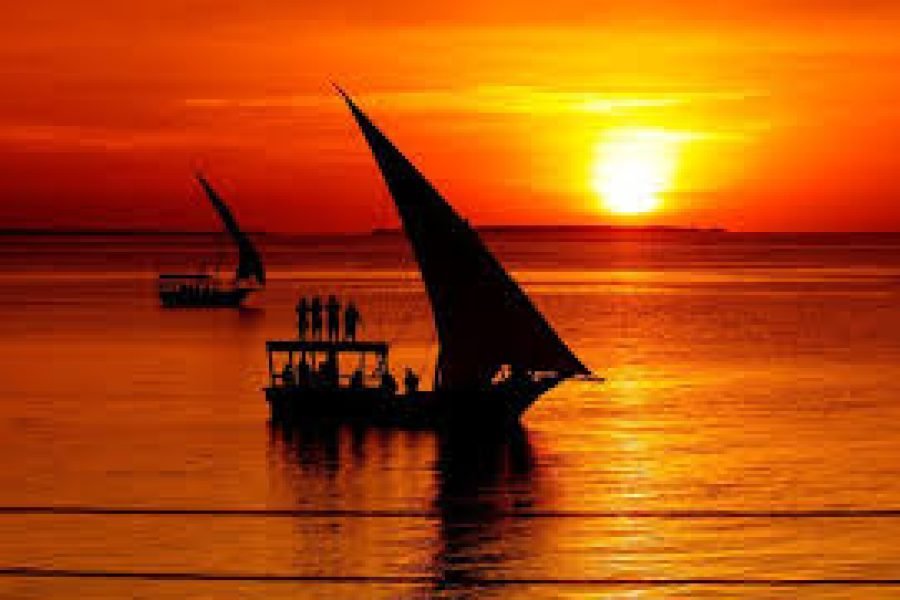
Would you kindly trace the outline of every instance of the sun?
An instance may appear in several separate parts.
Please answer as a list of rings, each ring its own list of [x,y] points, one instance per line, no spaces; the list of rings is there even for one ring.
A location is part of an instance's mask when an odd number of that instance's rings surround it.
[[[648,129],[616,129],[606,132],[596,147],[595,156],[592,166],[592,186],[599,199],[604,210],[619,215],[641,215],[661,209],[663,194],[671,188],[676,162],[677,136],[664,130]]]

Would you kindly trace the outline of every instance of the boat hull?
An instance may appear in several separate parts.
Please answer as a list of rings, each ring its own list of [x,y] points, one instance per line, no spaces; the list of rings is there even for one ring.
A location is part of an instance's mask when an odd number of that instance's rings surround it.
[[[338,423],[357,423],[370,425],[438,429],[490,429],[518,423],[522,415],[537,397],[533,390],[496,389],[473,391],[422,391],[411,394],[393,395],[378,389],[350,389],[344,388],[325,390],[278,386],[264,389],[272,422],[281,424]]]
[[[252,290],[247,288],[235,288],[223,290],[210,290],[205,293],[185,292],[178,290],[162,290],[159,294],[161,304],[165,308],[237,308],[241,306]]]

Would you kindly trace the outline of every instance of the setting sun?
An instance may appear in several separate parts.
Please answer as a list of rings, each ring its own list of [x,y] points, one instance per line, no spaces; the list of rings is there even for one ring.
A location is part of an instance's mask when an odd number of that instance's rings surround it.
[[[618,129],[606,133],[596,148],[596,154],[592,168],[592,187],[599,197],[604,210],[621,215],[638,215],[658,210],[662,202],[662,194],[671,188],[675,168],[677,136],[662,130],[636,129]]]

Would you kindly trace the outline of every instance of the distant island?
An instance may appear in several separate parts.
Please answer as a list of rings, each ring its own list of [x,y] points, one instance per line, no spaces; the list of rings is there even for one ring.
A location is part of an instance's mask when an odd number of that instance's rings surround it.
[[[570,234],[614,233],[664,233],[668,234],[693,233],[727,233],[726,229],[717,227],[713,228],[681,227],[677,226],[655,225],[595,225],[570,224],[566,225],[496,225],[476,226],[477,231],[482,233],[545,234],[555,233]],[[397,235],[403,232],[398,228],[377,228],[372,231],[372,235],[380,236],[387,235]]]
[[[102,237],[107,236],[111,237],[126,236],[224,236],[228,233],[224,231],[195,231],[173,230],[127,229],[65,229],[43,228],[9,228],[0,230],[0,236],[71,236]],[[250,235],[268,235],[264,232],[251,232]]]
[[[475,226],[478,232],[490,234],[525,234],[529,235],[550,234],[638,233],[656,233],[667,234],[728,233],[724,228],[706,228],[653,225],[587,225],[570,224],[566,225],[495,225]],[[147,229],[74,229],[33,228],[0,228],[0,236],[75,236],[98,237],[163,236],[225,236],[227,232],[219,231],[153,230]],[[370,235],[375,236],[387,236],[402,235],[402,229],[397,228],[376,228],[368,232],[307,232],[299,233],[252,231],[247,233],[254,236],[283,237],[329,237]]]

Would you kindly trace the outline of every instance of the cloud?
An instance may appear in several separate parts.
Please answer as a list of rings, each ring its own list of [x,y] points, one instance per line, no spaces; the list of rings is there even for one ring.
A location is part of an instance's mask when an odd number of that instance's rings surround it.
[[[696,102],[721,102],[745,100],[765,95],[757,91],[708,92],[683,92],[652,94],[636,94],[624,92],[607,93],[553,90],[535,87],[511,85],[479,86],[458,90],[444,89],[370,92],[356,96],[368,106],[382,107],[401,112],[452,112],[490,114],[611,114],[686,105]],[[198,108],[293,109],[316,109],[334,105],[334,97],[322,94],[302,94],[249,98],[192,98],[185,101],[186,106]]]
[[[190,147],[197,142],[199,136],[175,130],[145,131],[130,131],[70,125],[25,124],[0,124],[0,144],[13,145],[20,149],[31,150],[71,151],[76,149],[106,152],[121,152],[144,148],[159,148]],[[232,141],[236,146],[240,140],[236,138]]]
[[[817,17],[883,17],[897,14],[897,3],[892,0],[756,0],[752,3],[716,0],[686,0],[676,3],[666,0],[498,0],[491,2],[466,0],[449,3],[412,2],[408,0],[336,0],[328,2],[297,2],[293,0],[268,0],[260,3],[230,0],[134,0],[128,3],[117,0],[42,0],[42,10],[36,10],[31,3],[11,3],[7,10],[13,19],[44,26],[50,23],[62,26],[73,21],[102,26],[156,27],[160,25],[190,29],[200,26],[208,27],[228,23],[285,24],[291,26],[351,25],[386,26],[526,23],[531,24],[600,24],[623,20],[643,20],[701,22],[724,20],[746,20],[763,21]]]

